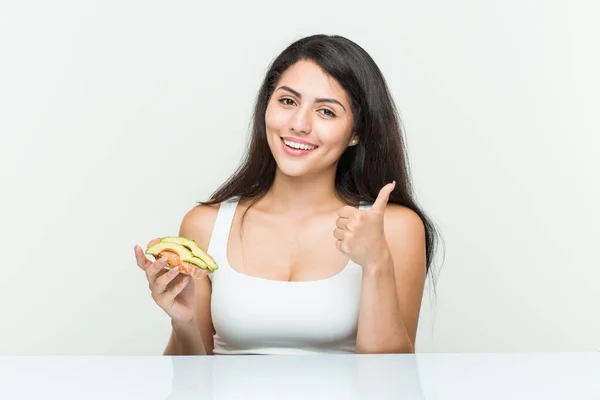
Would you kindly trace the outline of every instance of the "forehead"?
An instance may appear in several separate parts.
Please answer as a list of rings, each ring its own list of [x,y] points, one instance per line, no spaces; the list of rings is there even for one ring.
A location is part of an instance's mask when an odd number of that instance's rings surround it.
[[[325,72],[319,65],[312,61],[306,60],[300,60],[288,68],[282,75],[278,83],[277,87],[284,85],[289,87],[299,92],[303,98],[334,98],[344,103],[348,103],[345,91],[339,83],[332,77]]]

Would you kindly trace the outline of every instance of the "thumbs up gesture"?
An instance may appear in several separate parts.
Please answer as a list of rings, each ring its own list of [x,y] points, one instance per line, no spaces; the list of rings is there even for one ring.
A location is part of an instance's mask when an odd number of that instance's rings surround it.
[[[336,245],[337,249],[357,264],[364,267],[368,265],[376,264],[386,256],[385,252],[389,250],[385,236],[384,229],[384,213],[391,193],[395,187],[395,181],[384,186],[380,191],[377,198],[372,206],[369,210],[357,210],[353,207],[349,206],[345,206],[339,211],[338,216],[333,234],[337,240]]]

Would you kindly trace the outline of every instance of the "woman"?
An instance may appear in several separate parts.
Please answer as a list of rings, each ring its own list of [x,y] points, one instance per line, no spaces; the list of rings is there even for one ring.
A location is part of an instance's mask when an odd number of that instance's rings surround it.
[[[237,172],[205,202],[201,202],[185,215],[178,235],[191,238],[214,257],[220,268],[205,279],[196,280],[164,269],[160,261],[148,261],[139,245],[135,249],[138,265],[145,271],[155,302],[172,318],[172,333],[164,353],[168,355],[217,354],[413,353],[425,278],[434,256],[435,228],[413,199],[407,161],[399,120],[382,74],[370,56],[360,46],[341,36],[314,35],[291,44],[272,62],[259,91],[254,112],[253,130],[247,155]]]

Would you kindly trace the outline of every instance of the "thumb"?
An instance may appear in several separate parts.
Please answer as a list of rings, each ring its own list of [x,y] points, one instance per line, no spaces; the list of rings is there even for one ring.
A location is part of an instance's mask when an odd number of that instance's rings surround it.
[[[377,212],[383,212],[385,209],[389,199],[390,194],[394,190],[395,186],[395,181],[386,185],[381,189],[374,203],[370,209]]]

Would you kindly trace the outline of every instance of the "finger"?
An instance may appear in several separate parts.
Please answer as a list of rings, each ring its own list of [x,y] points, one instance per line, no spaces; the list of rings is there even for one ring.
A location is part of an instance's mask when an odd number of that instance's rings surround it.
[[[341,229],[336,227],[334,230],[333,234],[335,238],[339,240],[343,240],[344,236],[344,230]]]
[[[151,264],[146,270],[146,276],[150,284],[153,285],[158,276],[157,276],[159,272],[163,270],[166,265],[167,261],[166,257],[161,257],[161,258],[152,263]]]
[[[347,218],[338,218],[336,221],[336,226],[341,229],[347,229],[347,224],[348,224],[350,220]]]
[[[156,278],[154,284],[151,291],[155,294],[159,294],[163,293],[166,289],[168,285],[180,272],[177,267],[172,269],[161,275]]]
[[[158,272],[152,280],[148,280],[148,286],[150,291],[152,292],[153,290],[154,284],[156,280],[164,274],[168,273],[170,270],[163,268],[162,270]]]
[[[137,265],[143,270],[145,271],[152,263],[145,255],[143,251],[139,245],[135,245],[134,250]]]
[[[338,212],[338,216],[341,218],[350,218],[354,216],[357,212],[358,210],[355,208],[351,206],[343,206]]]
[[[381,189],[374,203],[370,209],[377,212],[382,212],[384,211],[389,200],[389,196],[395,187],[395,181],[386,185]]]
[[[186,276],[178,282],[176,284],[163,294],[164,298],[164,300],[168,302],[172,302],[185,288],[189,283],[192,279],[188,276]]]

